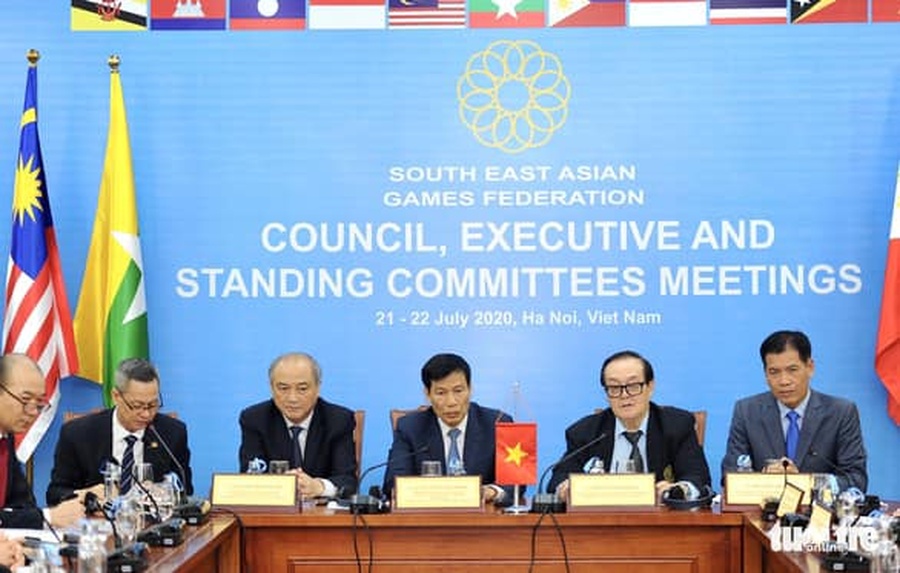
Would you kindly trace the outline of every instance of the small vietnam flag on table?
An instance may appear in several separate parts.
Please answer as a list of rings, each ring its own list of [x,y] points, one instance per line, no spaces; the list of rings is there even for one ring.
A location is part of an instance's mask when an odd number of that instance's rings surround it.
[[[499,485],[527,485],[537,483],[537,457],[536,453],[537,435],[537,425],[533,422],[519,423],[513,422],[507,423],[499,421],[496,425],[495,468],[495,482]]]

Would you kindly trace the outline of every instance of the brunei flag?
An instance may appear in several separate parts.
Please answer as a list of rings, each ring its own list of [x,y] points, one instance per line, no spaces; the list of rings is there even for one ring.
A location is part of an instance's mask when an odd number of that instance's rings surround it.
[[[468,0],[469,12],[469,27],[474,28],[544,28],[544,0]]]
[[[306,28],[306,5],[305,0],[230,0],[230,28],[234,30],[297,30]]]
[[[134,357],[149,358],[149,351],[143,268],[128,129],[117,58],[113,62],[110,87],[110,115],[107,145],[96,213],[82,285],[74,320],[75,339],[81,368],[80,375],[103,385],[105,403],[109,406],[115,368],[122,359]]]
[[[537,483],[537,423],[512,423],[497,422],[495,430],[496,434],[495,449],[495,482],[499,485],[527,485]]]
[[[548,14],[549,26],[554,27],[597,27],[624,26],[626,21],[625,0],[549,0]]]
[[[226,26],[226,0],[153,0],[151,7],[151,30],[224,30]]]
[[[143,31],[147,29],[148,4],[146,0],[71,0],[71,30],[76,31]]]
[[[867,0],[791,0],[791,22],[797,24],[868,22],[868,9]]]

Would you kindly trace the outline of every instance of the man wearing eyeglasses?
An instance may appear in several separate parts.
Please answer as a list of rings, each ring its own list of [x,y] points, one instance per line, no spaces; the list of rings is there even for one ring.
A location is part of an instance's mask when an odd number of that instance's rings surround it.
[[[567,451],[561,463],[555,468],[547,490],[564,496],[568,488],[568,474],[588,471],[601,465],[607,471],[615,473],[635,472],[655,474],[657,493],[670,489],[674,482],[688,482],[698,489],[709,485],[711,480],[705,455],[696,437],[694,414],[677,408],[658,405],[651,401],[655,386],[653,367],[644,357],[634,351],[626,350],[614,354],[606,359],[601,369],[601,383],[611,408],[585,417],[571,425],[566,431]],[[578,453],[574,452],[595,440],[597,442]]]
[[[80,496],[45,510],[38,508],[15,453],[13,435],[26,430],[46,407],[44,378],[37,364],[25,355],[10,354],[0,357],[0,508],[0,528],[20,528],[41,529],[45,519],[56,527],[67,527],[85,515]]]
[[[77,418],[63,425],[55,452],[54,466],[46,495],[48,503],[52,504],[71,495],[73,491],[91,487],[97,495],[102,497],[103,469],[107,462],[118,464],[123,474],[145,462],[152,464],[154,480],[161,481],[166,474],[173,473],[182,480],[187,495],[193,492],[186,424],[159,411],[163,406],[157,369],[146,359],[130,358],[122,361],[116,369],[112,396],[114,408]],[[123,491],[130,486],[132,478],[123,476],[120,483]]]

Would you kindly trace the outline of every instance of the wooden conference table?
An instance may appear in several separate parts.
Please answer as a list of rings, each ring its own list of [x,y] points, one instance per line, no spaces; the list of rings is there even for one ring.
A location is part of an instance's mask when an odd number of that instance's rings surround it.
[[[147,571],[155,573],[170,573],[175,571],[187,573],[236,573],[241,571],[240,558],[241,553],[239,527],[236,519],[229,515],[215,515],[206,523],[199,526],[191,526],[187,528],[184,542],[175,548],[149,547],[149,566]]]
[[[506,573],[529,570],[533,532],[541,516],[531,514],[509,515],[488,510],[483,513],[401,513],[359,516],[317,508],[303,514],[238,513],[244,529],[243,556],[245,570],[253,573],[308,572],[358,573],[360,567],[368,572],[370,556],[374,573],[434,572],[451,573],[487,572]],[[742,571],[743,515],[707,512],[683,512],[659,508],[640,512],[618,513],[573,513],[543,516],[534,539],[534,572],[547,573],[565,571],[566,553],[570,572],[597,572],[601,566],[604,573],[737,573]],[[553,520],[558,524],[565,543],[565,555]]]

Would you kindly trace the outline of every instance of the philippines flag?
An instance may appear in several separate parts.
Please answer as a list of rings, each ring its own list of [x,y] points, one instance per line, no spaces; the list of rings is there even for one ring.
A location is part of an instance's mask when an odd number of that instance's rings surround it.
[[[230,7],[230,28],[234,30],[297,30],[306,28],[306,9],[305,0],[231,0]]]
[[[76,372],[78,365],[70,310],[66,295],[53,223],[38,133],[37,118],[37,52],[30,51],[24,107],[20,123],[20,144],[14,182],[11,249],[8,262],[3,331],[3,352],[26,354],[38,363],[45,377],[45,392],[49,405],[23,435],[17,437],[17,457],[24,462],[29,458],[52,421],[60,401],[59,380]]]

